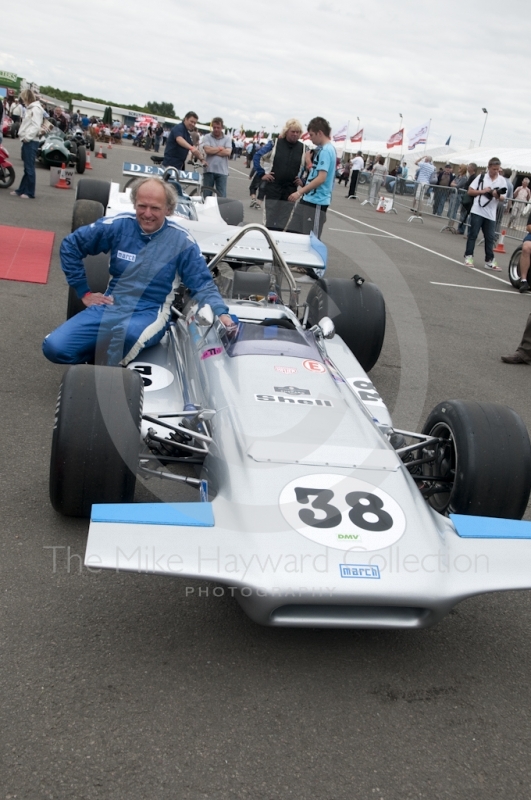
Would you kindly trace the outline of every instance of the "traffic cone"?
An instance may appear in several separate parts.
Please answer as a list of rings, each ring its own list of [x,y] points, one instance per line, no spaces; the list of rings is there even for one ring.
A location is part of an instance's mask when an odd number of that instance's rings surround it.
[[[66,182],[66,174],[65,172],[66,166],[64,162],[61,167],[60,177],[57,184],[55,184],[55,188],[64,189],[71,189],[70,185]]]
[[[90,155],[90,151],[87,151],[86,156],[86,161],[85,170],[92,170],[93,168],[91,165]]]
[[[109,138],[109,142],[107,148],[108,149],[112,149],[111,138]]]
[[[381,213],[385,213],[385,208],[384,199],[385,199],[382,195],[379,199],[379,202],[376,210]]]
[[[98,153],[97,152],[96,158],[101,158],[103,159],[105,157],[103,153],[103,150],[102,145],[100,142]]]
[[[503,229],[496,245],[493,249],[493,252],[505,254],[507,252],[504,246],[504,239],[506,234],[506,230],[504,229]]]

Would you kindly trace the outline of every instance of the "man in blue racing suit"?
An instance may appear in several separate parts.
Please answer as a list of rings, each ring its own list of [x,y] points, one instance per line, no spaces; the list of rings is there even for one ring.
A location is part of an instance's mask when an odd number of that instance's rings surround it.
[[[200,306],[209,304],[222,323],[230,330],[234,325],[197,244],[187,230],[166,217],[174,212],[177,198],[174,188],[156,177],[137,181],[131,194],[136,213],[122,213],[80,228],[65,238],[60,247],[61,264],[69,285],[75,289],[86,308],[48,335],[43,342],[43,353],[53,363],[70,364],[92,362],[126,366],[143,348],[153,346],[161,340],[170,323],[172,301],[181,279]],[[110,253],[110,283],[104,294],[90,292],[82,258],[102,253]]]

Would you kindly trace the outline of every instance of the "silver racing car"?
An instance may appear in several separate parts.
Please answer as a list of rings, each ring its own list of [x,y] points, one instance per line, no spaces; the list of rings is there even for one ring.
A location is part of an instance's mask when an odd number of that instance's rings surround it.
[[[531,486],[531,448],[527,431],[519,416],[506,406],[457,400],[443,401],[432,411],[420,433],[395,429],[381,397],[367,374],[378,360],[385,333],[385,304],[378,288],[357,275],[350,280],[324,278],[324,252],[309,237],[272,233],[260,225],[212,227],[199,218],[185,221],[201,244],[231,312],[239,317],[238,331],[230,337],[208,307],[199,308],[183,293],[175,299],[173,324],[159,346],[145,350],[127,369],[83,365],[66,370],[58,398],[51,456],[50,491],[53,507],[62,514],[91,517],[85,563],[90,567],[204,579],[230,591],[253,620],[264,625],[363,628],[422,628],[437,622],[463,599],[480,593],[531,587],[531,522],[522,522]],[[152,490],[153,502],[134,502],[137,480]]]

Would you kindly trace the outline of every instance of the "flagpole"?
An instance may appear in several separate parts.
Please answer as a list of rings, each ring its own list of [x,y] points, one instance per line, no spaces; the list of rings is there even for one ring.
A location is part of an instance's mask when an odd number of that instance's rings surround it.
[[[426,152],[427,146],[428,141],[430,132],[431,124],[431,118],[430,118],[428,126],[428,130],[427,132],[424,150],[424,154]]]

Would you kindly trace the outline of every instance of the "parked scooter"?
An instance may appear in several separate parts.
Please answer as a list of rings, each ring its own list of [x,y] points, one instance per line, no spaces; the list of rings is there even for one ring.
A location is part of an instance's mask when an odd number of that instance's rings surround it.
[[[0,188],[8,188],[15,182],[15,171],[9,159],[9,153],[0,143]]]

